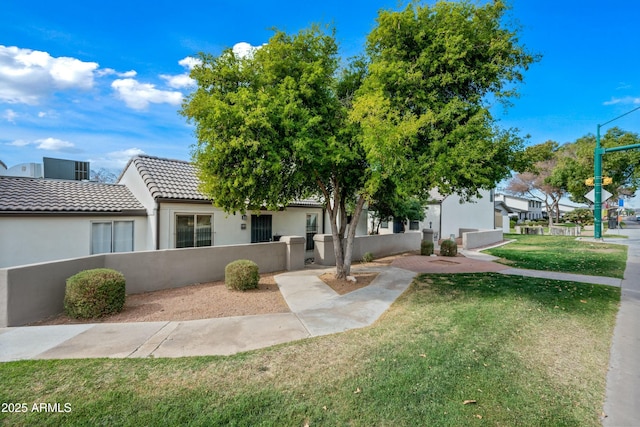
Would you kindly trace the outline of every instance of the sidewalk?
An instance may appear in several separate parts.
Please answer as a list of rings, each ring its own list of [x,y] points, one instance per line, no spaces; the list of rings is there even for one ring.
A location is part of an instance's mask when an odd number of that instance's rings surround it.
[[[618,234],[627,235],[628,239],[604,239],[609,243],[622,243],[628,245],[628,257],[622,285],[621,303],[616,322],[612,343],[606,389],[606,398],[603,410],[603,423],[604,427],[635,426],[640,425],[640,229],[624,229],[618,230]]]
[[[317,276],[326,270],[308,269],[286,273],[276,276],[276,281],[292,313],[274,314],[173,322],[108,323],[92,324],[0,328],[0,362],[28,359],[40,359],[156,357],[176,357],[214,355],[228,355],[310,337],[331,334],[372,324],[410,284],[415,276],[414,272],[391,267],[373,267],[357,271],[376,271],[380,274],[369,286],[341,296],[322,282]]]

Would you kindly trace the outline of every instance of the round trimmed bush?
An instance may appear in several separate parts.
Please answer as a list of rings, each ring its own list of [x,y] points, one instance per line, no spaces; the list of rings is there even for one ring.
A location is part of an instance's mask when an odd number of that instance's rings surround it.
[[[82,271],[67,279],[66,283],[64,303],[64,310],[67,315],[74,318],[95,318],[120,312],[124,308],[125,298],[125,279],[122,273],[111,269],[102,268]]]
[[[371,252],[367,252],[363,255],[362,260],[362,262],[367,263],[371,262],[374,260],[374,256]]]
[[[444,240],[440,245],[440,255],[443,256],[453,257],[457,255],[457,243],[453,240]]]
[[[423,240],[422,242],[421,240],[421,245],[420,254],[424,256],[429,256],[433,254],[434,254],[434,243],[427,240]]]
[[[237,260],[228,264],[225,268],[225,283],[227,288],[233,290],[238,290],[242,291],[250,289],[254,289],[258,288],[259,276],[259,271],[258,266],[255,262],[248,260]]]

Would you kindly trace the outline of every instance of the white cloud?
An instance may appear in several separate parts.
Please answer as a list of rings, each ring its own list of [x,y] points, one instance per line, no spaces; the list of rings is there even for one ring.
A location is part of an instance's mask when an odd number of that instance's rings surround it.
[[[113,82],[111,86],[117,93],[118,97],[124,101],[129,107],[138,110],[146,109],[150,103],[167,103],[173,105],[178,105],[182,102],[183,96],[181,92],[173,91],[165,91],[156,89],[154,84],[141,83],[133,79],[118,79]]]
[[[137,155],[145,154],[145,152],[138,148],[130,148],[125,150],[110,152],[103,157],[97,158],[90,160],[92,167],[97,167],[114,170],[122,170],[129,160],[133,157]]]
[[[69,149],[73,149],[75,146],[73,143],[55,138],[50,137],[43,139],[39,139],[34,142],[38,144],[37,147],[38,149],[54,151],[69,151]]]
[[[55,85],[63,89],[78,87],[85,90],[93,87],[93,72],[99,65],[94,62],[84,62],[74,58],[61,57],[53,60],[49,69],[49,72],[54,81]]]
[[[640,97],[633,97],[630,96],[622,98],[617,98],[613,97],[610,101],[607,101],[602,104],[606,105],[611,105],[622,104],[624,105],[631,104],[635,105],[640,104]]]
[[[11,109],[6,109],[3,118],[7,121],[15,124],[15,119],[17,118],[18,114],[14,111]]]
[[[181,66],[185,67],[190,70],[192,70],[195,66],[203,64],[202,63],[202,62],[199,58],[191,57],[186,57],[184,58],[178,62]]]
[[[131,70],[126,72],[118,72],[115,70],[111,68],[105,68],[97,71],[96,74],[101,77],[104,76],[115,75],[122,78],[127,78],[134,77],[138,74],[135,70]]]
[[[45,52],[0,45],[0,101],[12,103],[37,104],[41,98],[53,92],[57,89],[61,90],[72,89],[89,89],[93,87],[94,81],[94,73],[98,66],[96,62],[85,62],[71,57],[53,57]]]
[[[74,144],[68,141],[61,140],[56,138],[48,137],[50,138],[39,139],[34,141],[18,140],[13,141],[7,144],[8,145],[19,147],[25,147],[30,145],[34,145],[38,149],[50,151],[77,152],[81,150],[76,149]]]
[[[39,118],[43,118],[47,116],[47,113],[45,112],[39,112],[38,115]]]
[[[191,57],[186,57],[178,62],[181,66],[185,67],[188,71],[184,73],[177,75],[160,75],[160,77],[166,81],[168,86],[172,88],[179,89],[185,88],[194,87],[196,84],[195,80],[190,77],[189,72],[196,66],[201,64],[202,62],[199,58]]]
[[[175,76],[167,75],[161,75],[160,77],[166,81],[169,87],[177,89],[195,86],[195,80],[191,79],[188,74],[182,74],[180,75],[173,75]]]
[[[30,144],[30,142],[23,140],[16,140],[6,144],[9,145],[18,147],[22,147]]]
[[[261,46],[253,46],[248,43],[244,42],[239,42],[234,45],[232,49],[234,54],[239,57],[242,58],[252,57],[257,50],[261,48]]]

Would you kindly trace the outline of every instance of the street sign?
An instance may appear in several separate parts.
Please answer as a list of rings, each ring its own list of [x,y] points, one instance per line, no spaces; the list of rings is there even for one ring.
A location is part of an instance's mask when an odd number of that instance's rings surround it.
[[[624,207],[624,199],[619,199],[618,202],[618,206],[620,207]]]
[[[610,198],[613,195],[604,189],[602,189],[601,194],[601,198],[602,202],[603,202]],[[593,189],[585,195],[585,198],[595,203],[595,189]]]

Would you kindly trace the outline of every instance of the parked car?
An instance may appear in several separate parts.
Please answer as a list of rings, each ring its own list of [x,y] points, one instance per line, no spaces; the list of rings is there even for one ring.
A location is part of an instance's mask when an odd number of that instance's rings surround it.
[[[640,215],[636,215],[636,221],[640,221]]]

